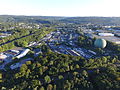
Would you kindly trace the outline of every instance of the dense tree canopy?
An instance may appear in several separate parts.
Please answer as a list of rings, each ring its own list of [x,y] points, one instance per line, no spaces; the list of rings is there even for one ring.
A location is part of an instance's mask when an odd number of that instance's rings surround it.
[[[17,90],[16,89],[24,90],[28,89],[53,90],[69,90],[71,89],[76,90],[80,89],[85,90],[97,90],[95,89],[102,90],[108,90],[112,89],[113,90],[120,89],[120,73],[119,71],[120,69],[113,63],[120,63],[120,61],[114,58],[110,57],[102,57],[100,58],[87,60],[81,57],[72,56],[68,55],[54,53],[50,51],[43,54],[41,54],[37,57],[33,60],[35,61],[29,62],[27,61],[25,65],[24,63],[20,69],[19,69],[3,72],[2,83],[0,83],[0,87],[2,88],[9,89]]]

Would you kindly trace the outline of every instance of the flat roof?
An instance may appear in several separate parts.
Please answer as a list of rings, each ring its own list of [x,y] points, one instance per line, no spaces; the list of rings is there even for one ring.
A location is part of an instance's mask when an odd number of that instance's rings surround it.
[[[120,38],[115,36],[106,36],[108,37],[104,36],[93,35],[93,37],[105,39],[105,40],[118,44],[115,42],[120,42]]]

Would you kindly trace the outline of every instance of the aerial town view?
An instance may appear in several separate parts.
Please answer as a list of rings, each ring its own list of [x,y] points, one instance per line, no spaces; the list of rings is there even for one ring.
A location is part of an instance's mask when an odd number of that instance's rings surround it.
[[[0,2],[0,90],[98,90],[120,90],[120,14],[117,10],[120,6],[119,7],[120,0],[75,0],[51,0],[51,2],[48,0],[41,1],[39,0],[29,0],[31,1],[23,0],[10,0],[12,1],[6,0]],[[106,8],[106,6],[109,2],[109,4]],[[110,6],[113,5],[113,7]]]

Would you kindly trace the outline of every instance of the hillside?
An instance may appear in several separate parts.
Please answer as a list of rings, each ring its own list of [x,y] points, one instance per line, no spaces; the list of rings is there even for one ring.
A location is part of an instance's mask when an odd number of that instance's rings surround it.
[[[48,16],[21,16],[7,15],[0,15],[0,23],[14,23],[18,22],[33,23],[42,23],[42,24],[46,23],[50,24],[51,23],[57,22],[60,23],[58,22],[67,23],[84,24],[90,23],[94,24],[107,25],[120,25],[120,17],[62,17]]]
[[[90,23],[95,24],[108,25],[120,25],[120,17],[68,17],[70,18],[66,18],[59,21],[72,23],[81,24],[85,24]]]

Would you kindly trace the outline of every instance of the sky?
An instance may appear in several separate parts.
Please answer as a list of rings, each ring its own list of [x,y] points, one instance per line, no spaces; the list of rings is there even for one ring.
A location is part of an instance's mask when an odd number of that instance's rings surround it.
[[[29,15],[38,16],[111,16],[120,16],[120,0],[0,0],[0,15],[26,15],[31,16]]]

